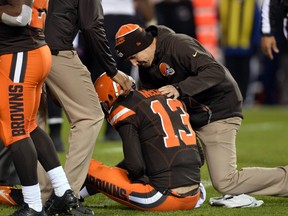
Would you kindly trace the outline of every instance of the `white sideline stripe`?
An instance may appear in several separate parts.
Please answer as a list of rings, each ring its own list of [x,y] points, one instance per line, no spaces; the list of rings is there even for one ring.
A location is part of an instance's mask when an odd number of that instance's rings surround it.
[[[287,124],[276,122],[272,122],[274,123],[256,123],[246,124],[242,124],[240,128],[240,132],[241,130],[250,131],[255,131],[272,130],[270,129],[277,130],[279,128],[287,127]]]
[[[201,180],[201,182],[204,186],[205,187],[211,187],[212,185],[211,181],[209,180]]]
[[[105,153],[105,154],[122,152],[123,150],[122,149],[122,145],[121,147],[116,147],[104,149],[98,150],[96,151],[100,153]]]

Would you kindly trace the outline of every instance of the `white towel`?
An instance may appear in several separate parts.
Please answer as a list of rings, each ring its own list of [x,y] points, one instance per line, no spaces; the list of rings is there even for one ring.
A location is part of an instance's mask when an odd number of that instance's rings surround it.
[[[242,208],[253,207],[257,207],[261,206],[264,202],[263,200],[257,200],[253,197],[245,194],[240,194],[242,195],[227,195],[220,197],[210,198],[209,201],[210,205],[215,206],[220,206],[228,208]]]
[[[200,192],[200,197],[195,207],[196,208],[202,207],[201,206],[204,202],[206,199],[206,191],[204,186],[201,182],[199,186]]]

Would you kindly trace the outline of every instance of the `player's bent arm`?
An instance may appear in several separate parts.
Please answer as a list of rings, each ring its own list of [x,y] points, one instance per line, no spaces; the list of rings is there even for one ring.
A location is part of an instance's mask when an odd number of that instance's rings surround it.
[[[142,177],[145,173],[146,168],[142,153],[141,146],[139,139],[138,132],[136,128],[131,124],[126,124],[124,125],[123,125],[117,129],[121,137],[123,145],[124,161],[125,167],[129,174],[129,177],[131,181],[137,180],[138,179]]]
[[[1,16],[0,22],[10,26],[25,26],[30,22],[32,14],[32,8],[33,0],[8,0],[8,4],[0,6],[0,18]]]

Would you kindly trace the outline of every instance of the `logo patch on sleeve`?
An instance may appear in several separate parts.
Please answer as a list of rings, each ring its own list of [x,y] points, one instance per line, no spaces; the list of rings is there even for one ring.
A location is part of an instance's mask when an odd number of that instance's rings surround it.
[[[166,76],[170,76],[174,74],[175,72],[176,71],[167,64],[165,63],[160,63],[159,68],[160,71],[162,75],[166,77]]]

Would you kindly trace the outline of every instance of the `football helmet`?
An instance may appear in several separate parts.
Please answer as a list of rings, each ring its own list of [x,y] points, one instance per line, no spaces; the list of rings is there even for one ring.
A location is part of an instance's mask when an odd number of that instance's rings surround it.
[[[121,89],[121,86],[110,78],[106,73],[104,73],[95,81],[94,86],[99,98],[101,104],[103,109],[108,113],[110,113],[110,110],[115,100],[119,97]]]

